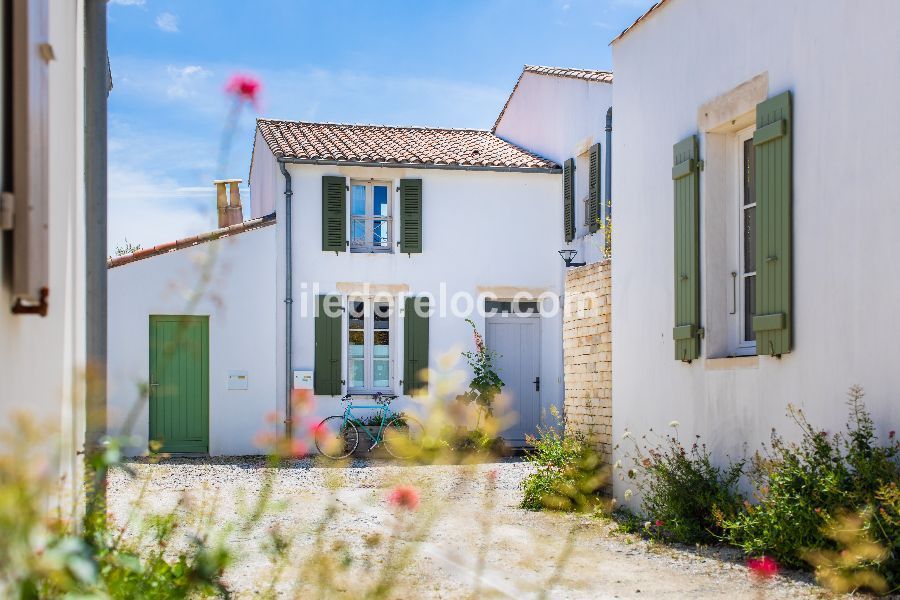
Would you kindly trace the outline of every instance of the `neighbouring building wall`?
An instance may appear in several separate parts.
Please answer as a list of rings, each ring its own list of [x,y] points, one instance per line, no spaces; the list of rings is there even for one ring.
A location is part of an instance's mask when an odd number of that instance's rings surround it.
[[[628,430],[639,436],[652,427],[661,432],[671,420],[679,420],[681,440],[691,440],[698,433],[719,460],[751,453],[768,440],[772,429],[794,438],[799,430],[785,414],[788,403],[800,407],[814,426],[832,432],[842,429],[847,417],[845,394],[850,385],[861,384],[882,440],[900,425],[900,371],[897,367],[900,287],[900,240],[895,229],[900,220],[900,179],[895,175],[900,159],[900,119],[896,118],[900,89],[900,62],[896,24],[900,21],[900,3],[888,0],[828,2],[827,7],[772,0],[671,0],[613,45],[615,126],[613,187],[617,198],[628,198],[615,207],[616,268],[613,272],[612,300],[616,308],[613,424],[615,442]],[[781,357],[728,358],[727,352],[709,343],[722,335],[718,316],[732,304],[731,266],[713,250],[727,232],[711,221],[729,196],[711,192],[719,183],[710,162],[712,113],[700,108],[761,74],[763,96],[771,97],[790,89],[793,95],[793,350]],[[708,163],[700,174],[701,238],[701,323],[706,329],[699,358],[688,365],[674,358],[673,189],[673,145],[693,133],[700,137],[700,157]],[[616,493],[620,500],[627,484],[617,482]]]
[[[443,375],[468,369],[459,352],[473,349],[472,330],[463,318],[470,316],[483,334],[486,320],[478,314],[468,314],[465,298],[453,299],[459,292],[474,298],[488,289],[503,299],[520,290],[545,293],[558,300],[562,293],[563,263],[557,252],[562,242],[561,175],[553,173],[518,173],[433,169],[377,168],[342,166],[288,165],[293,187],[293,305],[294,309],[293,370],[313,369],[315,355],[313,305],[316,293],[344,293],[348,284],[370,283],[374,289],[389,289],[411,295],[430,293],[440,300],[444,313],[430,317],[429,366],[439,372],[445,363]],[[390,181],[395,203],[401,178],[422,178],[423,251],[419,254],[401,254],[396,246],[400,223],[394,211],[392,254],[322,252],[322,175],[339,175],[351,179]],[[562,407],[562,315],[560,311],[540,319],[540,400],[543,413],[551,406]],[[279,408],[284,405],[284,321],[283,312],[284,276],[283,178],[279,175],[273,199],[262,199],[254,188],[254,201],[275,202],[278,215],[278,300],[271,305],[277,307],[278,388]],[[400,319],[391,333],[397,342],[393,359],[393,388],[400,394],[403,362],[403,325]],[[332,415],[342,407],[337,397],[316,397],[316,415]],[[414,406],[405,395],[395,404],[399,408]],[[343,335],[342,357],[347,358],[347,335]],[[449,364],[440,357],[453,357]],[[346,333],[346,313],[342,325]],[[468,384],[460,378],[459,387]]]
[[[48,180],[49,286],[47,316],[12,314],[10,285],[11,245],[0,243],[0,404],[0,430],[13,426],[12,416],[19,412],[28,413],[47,429],[47,455],[55,458],[49,461],[65,479],[63,493],[75,497],[80,494],[80,457],[75,453],[83,448],[85,427],[84,403],[85,331],[85,281],[84,124],[83,47],[84,19],[82,2],[53,2],[49,15],[49,37],[55,56],[49,67],[48,121],[46,132],[50,164]],[[0,55],[5,64],[8,47],[4,42]],[[8,165],[7,157],[2,156],[0,171]]]
[[[276,188],[283,180],[273,153],[268,151],[266,143],[257,128],[254,140],[254,149],[248,183],[251,191],[251,202],[250,219],[256,218],[271,214],[275,211],[275,200],[279,192]]]
[[[607,110],[612,106],[613,84],[538,74],[525,71],[495,131],[498,136],[562,165],[569,157],[576,160],[575,185],[575,239],[568,247],[578,250],[578,261],[591,263],[603,259],[603,233],[591,234],[585,221],[585,199],[588,194],[589,171],[588,152],[592,144],[601,143],[602,153],[603,179],[605,183],[606,145],[605,131]],[[562,204],[562,196],[556,200]]]
[[[609,260],[567,270],[565,284],[565,311],[563,329],[564,366],[565,374],[565,395],[564,410],[566,431],[582,432],[608,464],[612,455],[612,362],[611,329],[612,308],[610,300],[611,282]]]
[[[111,433],[132,436],[128,449],[129,454],[143,454],[147,449],[149,415],[145,391],[149,376],[149,315],[209,315],[209,454],[214,455],[260,454],[265,450],[253,441],[262,433],[274,434],[276,404],[275,265],[275,226],[268,226],[114,267],[109,270],[109,425]],[[228,390],[229,371],[245,371],[248,377],[248,390]]]

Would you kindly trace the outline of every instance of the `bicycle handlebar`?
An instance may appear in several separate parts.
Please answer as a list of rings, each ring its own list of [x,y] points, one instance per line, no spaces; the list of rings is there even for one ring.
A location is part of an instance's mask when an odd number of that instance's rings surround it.
[[[370,394],[373,401],[379,404],[383,404],[388,405],[399,396],[395,395],[387,395],[380,392],[376,392],[375,394]],[[341,399],[342,402],[346,402],[354,400],[355,395],[351,394],[345,394]]]

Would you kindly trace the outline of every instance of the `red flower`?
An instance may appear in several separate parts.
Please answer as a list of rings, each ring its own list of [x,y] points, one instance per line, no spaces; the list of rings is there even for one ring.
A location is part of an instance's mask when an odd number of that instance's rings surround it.
[[[258,95],[261,89],[261,84],[259,80],[251,75],[241,74],[236,74],[231,76],[225,86],[226,93],[235,96],[238,100],[250,102],[255,105],[258,100]]]
[[[662,527],[664,524],[665,523],[661,520],[656,520],[655,522],[655,526],[658,527]]]
[[[777,575],[779,568],[775,560],[767,556],[763,556],[759,558],[752,558],[748,560],[747,564],[753,576],[763,579],[769,579]]]
[[[890,431],[888,435],[889,437],[889,439],[894,439],[895,435],[896,432],[892,430],[893,431]]]
[[[411,486],[402,485],[394,488],[390,493],[388,499],[389,503],[394,506],[411,510],[415,510],[418,506],[420,498],[419,492],[415,487]]]

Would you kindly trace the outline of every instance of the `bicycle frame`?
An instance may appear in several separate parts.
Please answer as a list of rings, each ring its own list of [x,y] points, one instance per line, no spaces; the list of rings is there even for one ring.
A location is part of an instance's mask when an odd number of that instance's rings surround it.
[[[388,404],[354,405],[349,399],[343,415],[343,420],[341,426],[342,429],[346,423],[350,422],[369,437],[373,443],[373,447],[382,441],[382,437],[386,424],[396,413],[393,412]],[[373,436],[368,429],[357,416],[353,414],[353,408],[360,409],[377,409],[381,411],[381,421],[377,433]]]

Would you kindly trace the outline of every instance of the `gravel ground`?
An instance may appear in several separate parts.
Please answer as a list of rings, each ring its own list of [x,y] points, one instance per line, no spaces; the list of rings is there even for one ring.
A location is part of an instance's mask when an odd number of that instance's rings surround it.
[[[169,459],[159,464],[131,463],[135,478],[118,469],[109,479],[109,502],[114,517],[123,525],[143,487],[143,511],[162,514],[178,507],[185,522],[209,510],[218,526],[237,521],[247,511],[242,508],[261,494],[267,475],[273,476],[273,499],[279,508],[266,514],[254,528],[228,533],[238,555],[225,580],[238,598],[256,598],[273,578],[273,568],[261,547],[273,526],[294,536],[290,565],[276,588],[280,597],[308,597],[309,588],[296,587],[296,582],[321,575],[338,563],[346,568],[333,595],[360,597],[384,571],[385,557],[411,553],[394,587],[396,598],[720,598],[827,598],[806,574],[786,573],[763,585],[753,581],[736,552],[726,549],[678,549],[650,544],[635,537],[616,533],[611,523],[593,517],[524,511],[518,508],[520,481],[531,471],[528,463],[513,461],[469,467],[451,466],[402,467],[378,460],[356,460],[347,469],[322,466],[309,459],[292,461],[273,471],[258,457],[228,457],[199,459]],[[421,490],[422,503],[414,513],[395,509],[386,500],[389,490],[399,484],[412,484]],[[327,511],[332,511],[321,536],[315,532]],[[489,492],[490,472],[495,473],[495,492]]]

